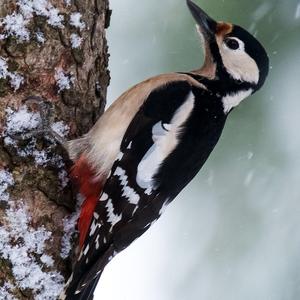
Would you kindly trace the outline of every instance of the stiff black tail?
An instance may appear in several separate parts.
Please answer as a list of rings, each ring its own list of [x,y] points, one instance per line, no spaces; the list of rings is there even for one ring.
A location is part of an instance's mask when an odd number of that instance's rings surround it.
[[[66,283],[64,291],[60,294],[59,300],[92,300],[94,291],[102,273],[104,269],[107,264],[115,254],[114,246],[110,245],[108,249],[97,259],[93,261],[91,260],[87,265],[87,260],[85,256],[80,257],[80,258],[75,265],[74,270],[67,283]]]
[[[90,283],[83,287],[79,293],[75,293],[77,292],[75,288],[74,290],[74,286],[68,286],[65,290],[60,296],[59,300],[93,300],[94,296],[94,292],[96,288],[98,282],[100,278],[101,274],[99,274],[96,278],[91,281]]]

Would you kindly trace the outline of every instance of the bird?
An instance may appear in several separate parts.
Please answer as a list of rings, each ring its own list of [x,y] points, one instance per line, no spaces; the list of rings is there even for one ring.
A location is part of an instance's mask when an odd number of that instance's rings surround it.
[[[74,264],[73,271],[60,296],[59,300],[92,300],[94,291],[105,267],[113,257],[126,248],[150,228],[153,223],[160,217],[167,206],[194,177],[202,167],[218,142],[229,114],[240,102],[260,89],[266,80],[269,69],[269,59],[266,51],[260,42],[250,33],[238,25],[213,19],[191,0],[186,0],[187,5],[195,20],[198,33],[203,42],[204,62],[202,67],[188,72],[180,72],[168,73],[156,76],[137,84],[122,94],[103,114],[87,134],[77,139],[69,141],[66,146],[70,157],[74,162],[72,169],[72,178],[76,180],[84,200],[78,222],[80,251]]]

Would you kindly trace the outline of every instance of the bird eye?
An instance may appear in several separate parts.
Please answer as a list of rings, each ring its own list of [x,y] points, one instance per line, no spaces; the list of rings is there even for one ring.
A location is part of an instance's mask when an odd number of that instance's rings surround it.
[[[224,39],[226,40],[224,41],[226,45],[229,49],[235,50],[239,49],[240,46],[238,41],[236,39],[230,38],[226,38],[228,39]]]

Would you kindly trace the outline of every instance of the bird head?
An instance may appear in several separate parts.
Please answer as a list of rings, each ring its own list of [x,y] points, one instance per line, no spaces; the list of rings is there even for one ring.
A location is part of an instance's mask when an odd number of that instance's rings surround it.
[[[269,67],[269,60],[266,51],[259,41],[251,34],[240,26],[225,22],[217,22],[209,16],[199,7],[191,1],[187,0],[187,4],[197,24],[197,29],[203,40],[205,55],[205,62],[201,69],[202,73],[211,79],[221,79],[228,78],[228,81],[234,82],[238,84],[245,83],[252,87],[253,92],[259,89],[264,83],[268,73]]]

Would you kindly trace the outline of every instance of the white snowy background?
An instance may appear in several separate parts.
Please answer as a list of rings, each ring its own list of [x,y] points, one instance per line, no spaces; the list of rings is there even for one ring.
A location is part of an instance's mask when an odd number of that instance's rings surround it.
[[[113,260],[106,269],[101,279],[95,299],[116,300],[174,300],[178,299],[199,300],[300,300],[300,158],[299,154],[300,146],[299,130],[300,126],[300,37],[300,0],[207,1],[201,0],[196,2],[213,17],[237,23],[250,30],[264,43],[270,56],[271,68],[268,80],[263,90],[243,103],[231,114],[221,140],[200,174],[168,208],[162,217],[146,234]],[[112,77],[109,93],[109,103],[130,86],[150,76],[165,72],[190,70],[200,65],[202,57],[193,21],[183,1],[179,0],[128,0],[124,1],[110,0],[113,13],[108,36],[111,56],[110,67]]]

